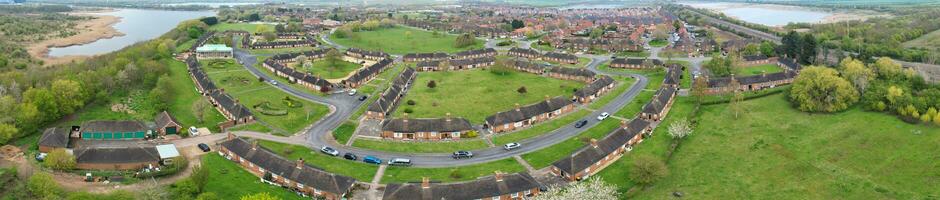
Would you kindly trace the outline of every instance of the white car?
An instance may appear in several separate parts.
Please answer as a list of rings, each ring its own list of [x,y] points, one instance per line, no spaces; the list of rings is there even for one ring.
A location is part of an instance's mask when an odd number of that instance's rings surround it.
[[[270,80],[269,83],[276,86],[278,85],[278,82],[274,80]]]
[[[357,90],[355,89],[351,89],[353,90],[350,90],[348,94],[351,96],[355,95],[357,92]]]
[[[188,129],[190,135],[193,136],[197,136],[199,135],[198,130],[195,126],[193,126],[189,127],[189,131]]]
[[[328,155],[334,156],[338,156],[339,154],[340,153],[336,150],[330,147],[326,147],[326,146],[320,149],[321,152],[324,153]]]
[[[605,112],[601,113],[597,118],[598,121],[601,121],[609,117],[610,116],[609,113]]]
[[[516,143],[510,143],[506,144],[502,147],[506,150],[510,150],[515,149],[522,146],[520,145],[522,144]]]

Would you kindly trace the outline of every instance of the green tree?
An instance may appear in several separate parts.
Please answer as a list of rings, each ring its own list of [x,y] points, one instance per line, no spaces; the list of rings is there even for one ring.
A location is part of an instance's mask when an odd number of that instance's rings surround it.
[[[767,41],[763,41],[765,42],[762,42],[759,48],[760,49],[760,53],[763,55],[770,57],[776,56],[776,52],[775,51],[776,46],[774,43]]]
[[[266,193],[258,193],[241,197],[240,200],[277,200],[281,199],[270,194],[265,192]]]
[[[199,189],[195,182],[190,178],[186,178],[171,185],[171,188],[176,199],[191,199],[199,194]]]
[[[804,68],[801,73],[794,81],[791,88],[790,95],[791,101],[798,105],[798,108],[803,111],[814,112],[835,112],[843,110],[858,101],[859,97],[859,92],[853,88],[851,83],[840,77],[834,69],[824,67],[812,66]]]
[[[859,92],[859,93],[863,93],[867,89],[869,82],[875,78],[875,74],[874,71],[864,65],[861,61],[850,58],[844,58],[840,63],[839,69],[841,72],[843,77],[852,83]]]
[[[199,165],[195,165],[197,166],[194,166],[192,170],[193,170],[192,174],[190,175],[190,179],[192,179],[194,184],[200,193],[205,191],[205,187],[206,185],[209,181],[210,175],[209,169],[210,168]]]
[[[38,123],[40,123],[60,117],[60,111],[54,96],[48,89],[42,88],[30,88],[25,91],[23,95],[23,103],[28,103],[36,106],[39,112]]]
[[[67,170],[75,168],[76,162],[75,157],[67,152],[61,148],[57,148],[49,153],[45,159],[43,163],[44,166],[50,168],[58,170]]]
[[[642,186],[648,186],[664,177],[668,175],[668,169],[665,164],[661,159],[647,155],[642,155],[637,157],[633,164],[632,169],[630,175],[630,179]]]
[[[85,92],[83,91],[82,87],[78,82],[70,80],[64,80],[60,79],[53,82],[51,87],[51,91],[56,99],[56,103],[59,107],[60,111],[64,114],[71,114],[77,109],[83,106],[86,98]]]
[[[877,74],[882,77],[889,77],[901,74],[902,70],[902,66],[891,59],[886,57],[880,57],[873,65],[873,66]]]
[[[741,85],[736,79],[732,79],[728,86],[731,93],[729,101],[729,108],[733,114],[733,118],[737,119],[740,113],[743,112],[743,106],[740,104],[743,100],[743,93],[741,90]]]
[[[58,184],[55,181],[52,175],[46,172],[41,172],[41,171],[33,174],[28,180],[27,185],[27,189],[33,197],[35,197],[38,199],[61,199],[62,190]]]
[[[759,45],[754,43],[751,43],[746,45],[742,52],[743,55],[757,55],[761,53],[761,50]]]
[[[11,124],[4,123],[0,123],[0,145],[5,144],[16,136],[17,136],[18,130],[16,127]]]
[[[600,28],[595,28],[593,29],[592,29],[589,35],[592,38],[598,38],[603,36],[604,34],[604,30]]]
[[[815,63],[815,58],[817,54],[817,42],[813,35],[814,34],[804,34],[802,39],[800,42],[800,54],[799,58],[802,63]]]
[[[194,116],[195,116],[198,123],[203,123],[205,120],[206,113],[208,112],[208,107],[209,109],[211,105],[205,97],[200,97],[200,98],[193,102],[192,106],[191,107],[191,111],[192,111]]]
[[[327,64],[328,71],[332,74],[333,73],[339,68],[338,64],[341,60],[342,59],[342,55],[338,50],[334,49],[330,49],[325,55],[324,58]]]
[[[511,20],[510,24],[513,30],[518,29],[524,27],[525,27],[525,25],[523,21],[515,19]]]
[[[169,105],[173,100],[173,95],[175,92],[173,91],[172,80],[168,75],[164,75],[159,78],[155,87],[150,91],[150,98],[152,99],[153,105],[155,109],[160,111],[168,109]]]
[[[695,78],[692,89],[692,93],[693,97],[695,97],[696,104],[701,105],[704,101],[706,96],[707,82],[707,81],[704,76],[700,76],[696,78]]]

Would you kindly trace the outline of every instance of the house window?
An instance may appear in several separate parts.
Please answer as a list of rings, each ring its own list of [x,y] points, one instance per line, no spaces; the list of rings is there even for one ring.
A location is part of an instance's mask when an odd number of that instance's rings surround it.
[[[454,132],[452,133],[453,137],[458,137],[459,138],[461,133],[459,132]]]
[[[510,124],[505,124],[504,127],[504,129],[508,129]]]
[[[320,190],[316,189],[314,189],[314,193],[319,195],[321,192]]]
[[[437,132],[431,132],[430,135],[432,137],[436,137],[437,136]]]
[[[302,188],[305,186],[303,184],[299,183],[296,184],[298,188]]]
[[[263,168],[259,168],[259,172],[262,173],[266,172],[265,171]]]
[[[517,193],[512,193],[511,196],[511,198],[518,198],[519,196],[519,194]]]
[[[517,122],[512,126],[516,127],[520,127],[524,124],[521,122]]]
[[[394,137],[397,138],[401,138],[402,137],[402,133],[394,133]]]

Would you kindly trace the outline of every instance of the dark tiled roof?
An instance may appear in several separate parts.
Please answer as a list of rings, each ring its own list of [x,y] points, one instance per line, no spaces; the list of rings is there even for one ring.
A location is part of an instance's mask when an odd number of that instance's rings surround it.
[[[156,127],[160,128],[165,127],[172,123],[178,125],[179,125],[179,122],[171,115],[166,111],[161,112],[156,115],[155,120]]]
[[[398,102],[400,96],[402,96],[403,91],[409,87],[411,83],[416,77],[416,72],[412,67],[407,67],[392,81],[392,85],[386,91],[382,93],[382,96],[368,107],[368,111],[384,113],[388,114],[387,113],[394,109]]]
[[[679,82],[681,78],[681,71],[682,73],[681,66],[674,64],[667,68],[667,74],[663,82],[665,84],[675,85],[679,84]]]
[[[529,119],[535,116],[554,111],[560,109],[573,103],[572,101],[566,98],[559,96],[538,103],[520,107],[518,109],[514,108],[510,110],[497,113],[486,118],[486,123],[495,126],[504,124],[517,122]]]
[[[465,66],[481,64],[486,63],[490,63],[495,62],[495,58],[493,57],[480,57],[482,58],[478,58],[458,59],[450,60],[449,63],[453,66]]]
[[[403,133],[430,132],[457,132],[471,130],[473,129],[469,121],[463,118],[458,117],[454,118],[429,118],[407,119],[392,119],[384,121],[382,125],[382,130]]]
[[[190,47],[189,51],[191,52],[195,52],[195,50],[199,47],[204,45],[215,33],[214,31],[210,31],[206,33],[197,38],[196,42]]]
[[[363,81],[379,73],[393,62],[389,59],[382,59],[382,60],[374,64],[359,70],[354,74],[345,80],[347,82],[358,82]]]
[[[484,48],[482,49],[477,49],[464,51],[455,53],[454,55],[457,57],[463,57],[476,55],[491,54],[495,54],[496,52],[496,50],[492,48]]]
[[[575,55],[562,53],[552,52],[548,52],[544,54],[544,57],[554,58],[558,59],[567,60],[576,60],[578,59]]]
[[[614,83],[614,80],[608,76],[605,75],[600,78],[585,86],[584,88],[580,89],[574,93],[575,96],[580,97],[585,97],[589,96],[594,95],[603,88],[608,86]]]
[[[99,121],[90,121],[86,122],[81,125],[81,132],[133,132],[146,131],[150,129],[143,123],[139,121],[121,121],[101,120]]]
[[[627,143],[631,139],[642,132],[650,123],[642,119],[637,118],[628,123],[628,129],[618,128],[610,133],[604,138],[598,141],[596,146],[589,144],[577,151],[576,151],[570,156],[557,161],[552,164],[555,167],[568,174],[574,174],[584,170],[603,159],[608,155]]]
[[[334,174],[322,170],[305,163],[299,170],[296,161],[289,160],[278,155],[263,147],[258,147],[252,150],[252,144],[241,138],[235,138],[221,143],[221,145],[233,153],[273,174],[284,177],[307,186],[335,194],[345,194],[353,185],[357,181],[353,178]]]
[[[383,199],[388,200],[413,200],[472,199],[479,199],[522,192],[528,190],[539,188],[541,184],[526,172],[511,174],[502,174],[502,181],[497,181],[496,176],[489,176],[470,181],[453,183],[431,183],[429,189],[423,189],[420,183],[401,183],[389,184],[385,189]]]
[[[541,71],[545,69],[543,67],[533,63],[527,61],[521,60],[513,60],[510,64],[518,68],[526,70],[539,71]]]
[[[579,76],[587,78],[591,78],[595,77],[596,74],[592,71],[582,68],[573,68],[556,66],[549,69],[549,72],[554,73],[563,74],[573,76]]]
[[[787,70],[789,71],[768,74],[764,74],[748,76],[739,76],[733,77],[742,85],[746,85],[776,81],[790,79],[796,77],[797,73],[794,71]],[[708,81],[708,87],[712,88],[727,87],[731,82],[731,77],[722,77],[720,78],[710,78]]]
[[[448,59],[449,55],[445,53],[441,52],[436,52],[432,53],[413,53],[405,54],[402,59],[426,59],[439,60]]]
[[[639,65],[643,64],[646,60],[650,60],[650,62],[654,65],[664,65],[663,61],[656,59],[646,59],[626,58],[618,58],[611,61],[611,64],[618,64],[635,65]]]
[[[92,163],[96,164],[127,163],[156,162],[160,161],[159,153],[157,151],[155,147],[151,146],[144,147],[138,146],[133,147],[92,147],[75,149],[74,153],[77,163]]]
[[[661,87],[657,92],[654,97],[652,101],[647,104],[643,106],[643,113],[652,114],[659,114],[665,109],[666,103],[668,103],[674,95],[677,90],[673,87]]]
[[[386,57],[390,56],[386,53],[381,51],[369,51],[356,48],[350,48],[346,51],[349,53],[353,53],[358,54],[365,56],[380,57]]]
[[[48,128],[44,130],[42,135],[39,141],[39,146],[43,146],[59,148],[64,148],[68,146],[69,140],[70,129],[59,127],[51,127],[53,128]]]
[[[538,51],[531,49],[526,49],[513,47],[508,51],[511,53],[519,53],[525,55],[529,55],[538,56],[540,55]]]
[[[802,66],[794,61],[793,59],[785,58],[780,58],[779,60],[778,58],[778,63],[794,71],[800,71],[802,68]]]
[[[209,96],[217,102],[220,107],[233,115],[233,119],[241,119],[253,116],[249,109],[238,103],[236,99],[225,93],[224,94],[221,90],[217,90],[210,93]]]
[[[768,59],[768,57],[763,55],[748,55],[746,56],[742,56],[743,60],[748,61],[753,61],[764,60]]]

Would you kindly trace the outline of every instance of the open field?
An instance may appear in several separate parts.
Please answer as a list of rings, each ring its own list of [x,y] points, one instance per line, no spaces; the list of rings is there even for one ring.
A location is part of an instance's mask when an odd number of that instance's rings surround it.
[[[432,181],[449,182],[464,181],[473,180],[479,177],[493,175],[495,171],[507,173],[512,173],[525,171],[524,167],[512,158],[508,158],[502,160],[479,164],[466,166],[446,168],[427,168],[405,167],[391,166],[387,168],[380,183],[403,182],[420,182],[423,177],[429,177]]]
[[[266,27],[267,31],[275,31],[274,26],[269,24],[262,24],[240,23],[225,23],[223,22],[209,27],[209,30],[216,31],[220,31],[218,32],[229,30],[246,31],[251,33],[255,33],[258,31],[258,27],[262,26]]]
[[[376,140],[372,139],[358,138],[353,142],[352,146],[365,149],[370,149],[391,152],[414,153],[449,153],[461,150],[471,150],[487,148],[487,144],[482,139],[474,138],[462,139],[458,141],[444,141],[422,142],[418,141],[412,142],[408,142],[389,140]]]
[[[218,86],[237,99],[244,105],[250,109],[257,119],[272,126],[273,132],[280,135],[291,135],[299,131],[314,122],[318,120],[329,112],[329,108],[323,105],[307,101],[287,94],[266,83],[258,81],[258,78],[252,75],[245,69],[239,65],[233,62],[225,64],[208,64],[212,61],[201,61],[203,64],[203,68],[209,76]],[[286,111],[287,115],[273,115],[263,114],[260,109],[265,102],[269,103],[270,110]],[[285,98],[289,98],[294,102],[301,104],[293,106],[288,106]]]
[[[924,48],[935,51],[940,51],[940,29],[932,32],[925,34],[913,40],[908,41],[901,44],[906,48]]]
[[[390,54],[401,54],[427,52],[439,52],[452,53],[466,50],[483,48],[484,41],[477,39],[477,44],[462,48],[455,48],[454,46],[457,36],[443,33],[438,36],[434,36],[431,32],[413,28],[400,27],[382,29],[374,31],[367,31],[355,32],[352,37],[342,38],[337,38],[335,34],[330,36],[330,39],[340,45],[370,50],[380,50]]]
[[[670,198],[672,193],[678,191],[684,193],[686,198],[705,199],[920,199],[940,195],[937,189],[940,163],[933,152],[940,152],[940,128],[933,126],[907,124],[893,116],[854,108],[843,112],[831,114],[817,114],[801,112],[792,108],[784,95],[779,94],[742,102],[745,112],[735,120],[725,104],[702,107],[698,126],[693,134],[685,140],[669,162],[670,175],[647,190],[638,193],[635,199],[661,199]],[[627,158],[604,170],[601,174],[622,187],[627,187],[630,183],[615,179],[623,176],[630,165]],[[677,110],[682,111],[690,102],[677,102]],[[662,137],[665,132],[659,128],[654,138]],[[669,118],[678,117],[677,113],[670,113]],[[638,150],[646,148],[646,144],[638,146]]]
[[[740,69],[739,74],[736,74],[736,76],[743,76],[760,75],[765,73],[768,74],[772,73],[783,72],[783,69],[775,64],[764,64],[760,65],[752,66],[748,67],[744,67]]]
[[[335,66],[331,67],[327,61],[323,60],[317,60],[311,63],[313,64],[306,71],[312,74],[321,76],[322,78],[329,79],[341,79],[347,77],[351,73],[362,67],[361,65],[355,63],[344,61],[337,61]]]
[[[295,160],[303,158],[306,163],[329,172],[352,177],[358,180],[367,182],[372,179],[378,169],[377,165],[362,162],[346,160],[341,157],[334,157],[326,155],[308,147],[260,140],[259,145],[272,151],[285,158]]]
[[[650,46],[655,47],[664,47],[669,43],[665,40],[656,39],[654,40],[650,40],[652,41],[648,42]]]
[[[487,116],[514,108],[516,103],[523,105],[535,103],[544,100],[546,95],[552,97],[561,95],[569,98],[573,93],[574,89],[583,87],[583,83],[572,81],[567,81],[514,71],[504,75],[495,74],[488,70],[479,69],[475,70],[440,72],[423,72],[418,75],[414,85],[402,101],[400,107],[395,111],[394,116],[399,117],[407,110],[412,110],[408,117],[417,118],[428,118],[443,117],[450,113],[455,117],[464,117],[474,124],[481,124]],[[436,88],[429,88],[427,83],[432,80],[436,82]],[[521,94],[516,91],[521,87],[526,87],[527,93]],[[408,105],[407,101],[414,101],[416,105]]]
[[[303,197],[278,186],[262,183],[259,178],[242,168],[236,163],[226,159],[215,153],[210,153],[202,156],[202,166],[208,166],[210,181],[206,184],[203,192],[211,192],[216,194],[221,199],[238,199],[244,196],[263,192],[282,199],[304,199]]]

